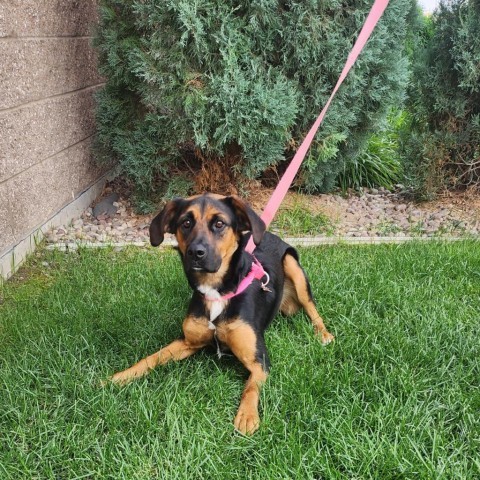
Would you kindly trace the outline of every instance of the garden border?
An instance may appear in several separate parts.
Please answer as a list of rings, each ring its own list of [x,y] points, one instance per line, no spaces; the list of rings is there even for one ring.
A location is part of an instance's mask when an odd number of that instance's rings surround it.
[[[106,182],[112,180],[116,175],[115,168],[106,173],[76,197],[69,203],[62,207],[41,225],[36,227],[22,239],[0,256],[0,284],[5,280],[15,273],[28,256],[34,252],[36,247],[42,240],[45,233],[53,227],[68,223],[83,213],[90,205],[101,193]]]
[[[438,241],[448,242],[472,240],[476,241],[480,241],[480,237],[472,236],[464,236],[460,237],[444,236],[419,237],[415,236],[365,237],[336,236],[338,237],[285,237],[281,239],[287,243],[295,247],[313,247],[325,245],[362,245],[393,244],[400,244],[410,242],[425,242]],[[144,248],[151,245],[147,242],[59,242],[46,245],[46,250],[74,251],[80,248],[109,248],[122,249],[132,246]],[[174,238],[166,238],[162,244],[157,248],[163,249],[176,247],[177,243]]]

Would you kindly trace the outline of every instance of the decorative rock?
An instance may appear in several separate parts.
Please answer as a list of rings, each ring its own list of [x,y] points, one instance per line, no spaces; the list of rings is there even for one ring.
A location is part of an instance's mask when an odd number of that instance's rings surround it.
[[[92,212],[94,216],[98,218],[99,215],[108,215],[112,216],[117,213],[118,207],[113,205],[113,203],[118,201],[120,197],[118,193],[112,193],[101,201],[94,207]]]
[[[344,197],[337,195],[320,195],[314,200],[337,212],[331,218],[334,223],[335,235],[353,237],[392,237],[408,235],[423,236],[446,235],[478,235],[480,228],[480,218],[460,212],[454,216],[450,213],[460,211],[453,204],[448,206],[423,205],[419,206],[408,202],[398,193],[391,193],[382,187],[377,189],[365,189],[363,196],[351,195]],[[130,208],[128,201],[119,201],[118,195],[111,203],[112,208],[116,209],[116,214],[102,213],[95,215],[91,208],[86,210],[80,219],[76,219],[69,227],[61,226],[46,233],[45,238],[48,243],[69,242],[72,248],[76,248],[77,242],[110,243],[124,242],[134,244],[140,242],[149,243],[149,219],[143,216],[135,216]],[[172,235],[166,234],[167,239],[171,239]]]

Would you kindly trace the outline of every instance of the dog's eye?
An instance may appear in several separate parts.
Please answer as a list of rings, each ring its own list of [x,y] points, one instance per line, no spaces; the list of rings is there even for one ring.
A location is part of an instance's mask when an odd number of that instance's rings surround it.
[[[192,224],[191,220],[187,220],[189,219],[185,220],[184,220],[182,224],[183,228],[188,229],[190,228]]]
[[[219,220],[217,220],[214,225],[216,229],[221,229],[226,224],[223,221]]]

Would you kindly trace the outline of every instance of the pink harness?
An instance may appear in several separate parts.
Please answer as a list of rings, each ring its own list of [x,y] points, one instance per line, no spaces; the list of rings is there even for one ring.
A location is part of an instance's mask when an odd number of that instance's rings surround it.
[[[248,288],[252,284],[255,279],[260,280],[266,276],[267,278],[266,282],[260,284],[263,290],[268,292],[271,291],[267,286],[270,280],[269,274],[266,272],[261,264],[255,256],[253,256],[253,260],[251,268],[249,273],[243,279],[238,286],[236,292],[231,292],[217,298],[205,296],[206,300],[211,301],[224,301],[229,300],[240,294]]]

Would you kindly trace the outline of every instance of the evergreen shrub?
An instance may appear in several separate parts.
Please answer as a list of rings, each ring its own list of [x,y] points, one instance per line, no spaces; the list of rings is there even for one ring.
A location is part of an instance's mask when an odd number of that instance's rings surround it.
[[[329,96],[371,6],[371,0],[252,0],[243,2],[219,0],[101,0],[101,20],[96,42],[99,50],[100,68],[108,83],[98,96],[98,157],[117,160],[127,176],[133,180],[140,194],[147,194],[160,183],[166,188],[172,177],[180,172],[194,184],[198,172],[209,173],[212,178],[195,188],[202,189],[216,183],[219,188],[226,185],[229,177],[254,178],[290,159]],[[408,74],[408,63],[404,49],[409,13],[415,5],[415,0],[392,0],[368,44],[337,95],[303,166],[297,183],[308,189],[325,191],[332,187],[339,172],[361,152],[370,133],[384,118],[390,106],[401,102]]]
[[[365,149],[351,161],[346,163],[342,172],[340,172],[338,179],[339,186],[345,191],[350,188],[358,190],[362,187],[383,187],[387,189],[393,189],[395,183],[399,182],[402,172],[402,164],[399,152],[399,132],[403,130],[407,115],[404,110],[393,109],[387,117],[386,125],[368,138]]]
[[[402,156],[405,160],[405,172],[408,182],[414,186],[419,196],[428,198],[445,188],[480,187],[480,0],[454,0],[442,3],[431,18],[424,23],[422,38],[414,55],[413,77],[408,92],[408,107],[410,114],[410,125],[402,139]]]

